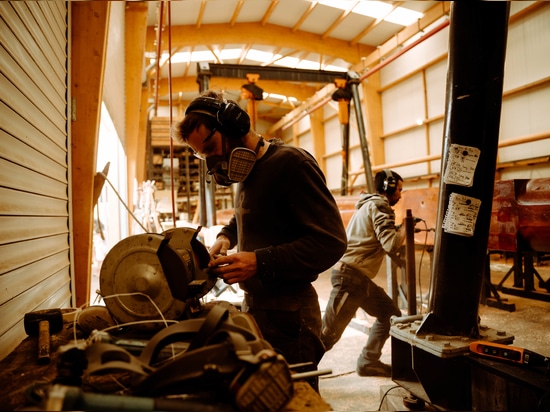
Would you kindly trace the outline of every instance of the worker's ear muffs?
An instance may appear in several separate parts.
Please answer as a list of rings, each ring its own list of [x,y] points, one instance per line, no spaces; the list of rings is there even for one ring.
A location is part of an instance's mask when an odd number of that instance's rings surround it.
[[[384,193],[386,193],[390,194],[394,192],[397,186],[397,183],[395,177],[394,177],[392,172],[388,169],[384,169],[386,176],[383,183],[383,189]]]
[[[234,102],[225,100],[221,101],[215,98],[204,96],[193,100],[187,108],[185,114],[193,112],[203,113],[214,117],[219,124],[223,132],[230,137],[240,138],[248,133],[250,129],[250,116],[239,105]]]

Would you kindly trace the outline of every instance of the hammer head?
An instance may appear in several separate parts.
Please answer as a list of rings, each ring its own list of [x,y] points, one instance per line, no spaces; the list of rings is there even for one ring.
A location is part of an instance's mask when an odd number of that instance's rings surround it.
[[[45,309],[47,310],[42,310],[26,313],[24,317],[24,327],[26,332],[29,336],[33,336],[38,335],[39,329],[39,325],[41,321],[48,321],[49,325],[50,333],[56,333],[62,330],[63,326],[63,318],[62,313],[60,309]]]

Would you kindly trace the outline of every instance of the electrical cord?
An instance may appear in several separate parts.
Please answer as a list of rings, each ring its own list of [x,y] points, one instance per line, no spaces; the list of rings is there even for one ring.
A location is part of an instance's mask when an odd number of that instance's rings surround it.
[[[398,385],[394,385],[396,386],[391,387],[386,391],[382,397],[378,407],[377,411],[381,411],[381,408],[383,403],[389,392],[393,390],[402,387]]]
[[[98,172],[100,175],[104,177],[107,182],[111,187],[122,204],[126,209],[128,212],[143,230],[146,234],[148,231],[139,220],[132,212],[121,197],[118,192],[110,181],[104,173],[100,172]]]
[[[421,275],[421,271],[423,260],[427,246],[428,232],[433,231],[435,232],[435,229],[426,227],[428,226],[425,220],[417,217],[414,218],[415,224],[421,221],[424,225],[424,229],[419,229],[415,228],[415,233],[423,231],[425,232],[424,244],[422,248],[422,252],[420,257],[418,269],[418,285],[420,293],[420,314],[424,313],[422,309],[423,307],[423,297],[422,290]]]

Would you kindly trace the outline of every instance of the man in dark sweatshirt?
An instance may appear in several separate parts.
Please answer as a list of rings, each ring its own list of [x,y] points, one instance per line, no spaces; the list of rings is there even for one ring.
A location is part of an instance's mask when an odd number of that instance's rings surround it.
[[[222,95],[210,91],[193,100],[187,108],[184,119],[173,127],[173,138],[190,146],[197,156],[206,160],[207,168],[218,184],[227,185],[236,183],[234,215],[226,226],[222,228],[210,250],[212,259],[209,265],[212,271],[229,284],[238,283],[245,293],[242,309],[254,317],[264,337],[291,364],[311,362],[315,370],[325,351],[320,339],[321,327],[321,315],[317,294],[312,284],[322,272],[330,268],[344,253],[346,246],[346,234],[338,207],[326,184],[325,178],[315,159],[303,149],[284,144],[279,140],[266,140],[250,128],[248,115],[234,102],[224,100]],[[318,379],[310,380],[316,391]],[[226,253],[236,246],[237,252]]]

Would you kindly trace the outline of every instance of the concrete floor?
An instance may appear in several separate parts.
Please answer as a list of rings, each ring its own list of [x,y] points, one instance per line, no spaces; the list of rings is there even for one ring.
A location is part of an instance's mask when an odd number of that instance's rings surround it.
[[[409,394],[402,388],[394,388],[396,384],[390,378],[372,377],[359,377],[355,372],[356,360],[367,339],[367,334],[357,329],[362,329],[371,323],[372,319],[360,310],[357,317],[347,329],[344,335],[331,351],[327,352],[319,365],[319,369],[332,369],[332,374],[320,377],[320,392],[322,397],[336,411],[410,410],[402,403],[402,398]],[[515,311],[511,312],[481,304],[479,310],[481,325],[485,325],[492,329],[504,331],[514,336],[513,346],[522,347],[546,356],[550,356],[550,302],[524,298],[500,293],[500,297],[505,303],[515,304]],[[498,284],[513,264],[512,260],[493,255],[491,259],[491,276],[493,284]],[[328,271],[321,275],[315,283],[320,299],[321,308],[324,309],[330,292],[330,272]],[[428,291],[430,268],[425,264],[421,269],[421,287],[425,295]],[[545,263],[534,267],[545,281],[550,277],[550,262]],[[391,337],[384,347],[382,361],[391,365]],[[384,264],[374,281],[386,289],[386,269]],[[509,276],[503,286],[511,285],[513,276]],[[417,270],[420,259],[420,252],[416,252]],[[380,404],[385,393],[387,393],[384,404]],[[538,292],[547,292],[538,288],[538,280],[536,285]]]

